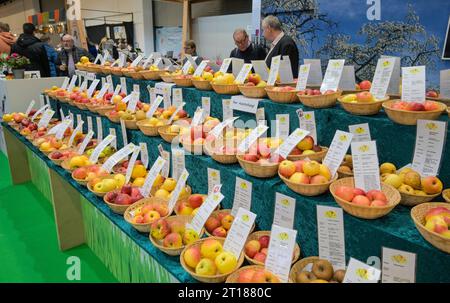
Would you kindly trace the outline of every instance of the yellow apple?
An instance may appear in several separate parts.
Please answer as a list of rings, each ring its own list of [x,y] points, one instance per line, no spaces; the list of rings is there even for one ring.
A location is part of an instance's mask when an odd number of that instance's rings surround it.
[[[224,251],[218,255],[215,259],[215,264],[218,270],[221,274],[226,274],[231,272],[236,268],[237,264],[237,258],[232,253],[225,251]]]

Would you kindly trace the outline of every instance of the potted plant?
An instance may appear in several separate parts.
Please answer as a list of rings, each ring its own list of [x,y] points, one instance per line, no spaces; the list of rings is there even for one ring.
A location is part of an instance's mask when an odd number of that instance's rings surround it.
[[[29,65],[30,64],[30,60],[26,57],[20,55],[16,53],[14,53],[7,57],[6,58],[5,63],[12,71],[15,79],[23,79],[24,77],[25,66]]]

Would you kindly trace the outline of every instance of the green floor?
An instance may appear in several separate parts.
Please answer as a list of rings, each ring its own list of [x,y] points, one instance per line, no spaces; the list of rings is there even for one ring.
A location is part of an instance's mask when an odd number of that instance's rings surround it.
[[[30,183],[16,186],[12,186],[7,159],[0,150],[0,282],[118,282],[108,270],[86,245],[63,252],[59,250],[51,203]],[[67,278],[67,272],[72,273],[73,263],[67,264],[67,259],[72,256],[78,257],[80,261],[80,281],[72,281]]]

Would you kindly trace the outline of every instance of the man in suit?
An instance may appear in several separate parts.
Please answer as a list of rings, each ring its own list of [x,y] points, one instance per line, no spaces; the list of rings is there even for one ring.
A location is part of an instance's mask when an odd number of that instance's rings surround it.
[[[291,64],[293,76],[297,77],[298,73],[299,59],[299,54],[298,49],[293,39],[286,35],[282,30],[281,24],[278,18],[270,15],[263,19],[262,24],[262,28],[265,39],[271,42],[270,50],[265,60],[268,67],[270,67],[272,58],[279,55],[284,56],[289,56]]]

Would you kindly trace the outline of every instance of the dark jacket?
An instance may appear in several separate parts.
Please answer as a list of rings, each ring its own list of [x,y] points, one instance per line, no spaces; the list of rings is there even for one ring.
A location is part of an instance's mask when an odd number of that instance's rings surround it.
[[[294,79],[298,76],[299,58],[299,54],[298,49],[295,43],[292,38],[291,38],[285,34],[270,53],[267,58],[266,61],[267,66],[270,68],[272,58],[279,55],[284,56],[289,56],[291,64]]]
[[[264,60],[267,54],[265,49],[260,46],[251,43],[247,49],[243,52],[236,48],[235,49],[231,51],[230,58],[236,58],[243,59],[245,63],[251,63],[252,60]]]
[[[48,58],[50,70],[50,73],[51,77],[56,77],[57,75],[57,71],[55,63],[57,59],[58,55],[58,53],[52,46],[48,44],[44,44],[44,46],[46,50]]]
[[[68,70],[62,71],[57,67],[63,64],[64,64],[68,66],[68,54],[71,50],[73,57],[73,59],[75,64],[80,61],[81,56],[85,56],[89,58],[90,62],[92,62],[96,59],[86,50],[75,46],[70,50],[68,51],[64,49],[62,49],[59,53],[56,62],[57,69],[60,76],[67,76],[68,74]]]
[[[28,58],[32,62],[24,68],[29,71],[35,70],[39,70],[41,77],[50,77],[50,70],[49,63],[46,50],[45,51],[44,43],[39,40],[35,35],[21,34],[18,39],[16,43],[12,46],[11,53],[17,53]]]

